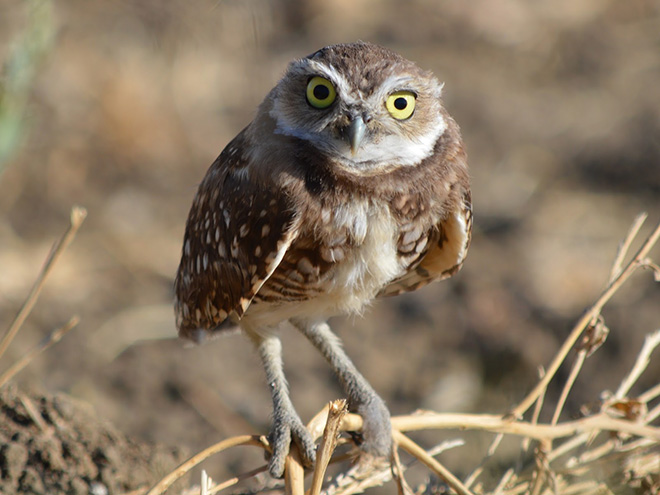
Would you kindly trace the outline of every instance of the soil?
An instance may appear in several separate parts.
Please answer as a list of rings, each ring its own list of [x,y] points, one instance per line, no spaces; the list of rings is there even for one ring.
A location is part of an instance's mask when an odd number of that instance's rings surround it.
[[[157,446],[141,443],[127,437],[106,422],[102,421],[88,404],[74,399],[64,394],[24,394],[12,386],[0,390],[0,494],[26,494],[108,495],[124,493],[151,485],[163,475],[169,472],[184,459],[184,452],[180,449]]]

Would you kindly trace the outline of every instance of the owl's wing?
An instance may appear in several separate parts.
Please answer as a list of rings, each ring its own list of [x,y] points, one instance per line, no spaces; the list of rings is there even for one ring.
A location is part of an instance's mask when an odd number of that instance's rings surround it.
[[[436,226],[429,234],[424,255],[408,273],[393,281],[379,292],[378,297],[391,296],[418,289],[431,282],[444,279],[452,276],[461,268],[467,253],[471,238],[472,218],[472,212],[469,192],[466,192],[461,203],[458,208]]]
[[[265,281],[272,275],[291,243],[298,234],[298,223],[284,195],[275,188],[260,186],[257,182],[249,180],[245,159],[241,158],[242,134],[238,135],[225,149],[210,168],[200,186],[190,211],[186,227],[182,257],[175,282],[175,313],[180,336],[197,340],[208,330],[217,329],[228,317],[232,320],[240,319]]]

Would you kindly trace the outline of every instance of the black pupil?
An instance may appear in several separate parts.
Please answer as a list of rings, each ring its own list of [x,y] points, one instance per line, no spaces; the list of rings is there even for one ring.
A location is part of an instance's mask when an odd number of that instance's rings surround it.
[[[329,88],[324,85],[318,84],[320,85],[315,86],[313,90],[313,94],[316,99],[320,100],[324,100],[328,98],[330,94],[330,92]]]
[[[404,97],[399,97],[395,99],[394,103],[394,107],[399,110],[404,110],[407,106],[407,101]]]

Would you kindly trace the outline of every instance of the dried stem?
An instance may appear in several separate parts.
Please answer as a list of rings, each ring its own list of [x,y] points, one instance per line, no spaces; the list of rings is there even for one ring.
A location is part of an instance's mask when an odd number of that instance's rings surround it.
[[[0,388],[2,387],[27,365],[37,356],[62,339],[64,335],[74,328],[79,322],[78,316],[73,316],[65,325],[52,331],[42,342],[25,354],[16,362],[5,371],[0,377]]]
[[[347,411],[347,400],[337,400],[330,403],[328,409],[328,416],[321,443],[318,450],[317,459],[313,475],[310,491],[310,495],[318,495],[321,490],[324,476],[333,453],[337,444],[337,438],[341,422]]]
[[[563,388],[557,404],[554,411],[550,424],[556,425],[560,416],[571,389],[587,357],[587,349],[581,349],[578,353],[572,367],[568,378]]]
[[[72,241],[86,217],[87,213],[84,208],[77,206],[71,209],[70,222],[70,226],[60,238],[53,246],[31,290],[18,313],[14,319],[0,342],[0,358],[4,354],[28,316],[37,300],[47,278],[55,264]]]
[[[286,458],[285,463],[285,471],[284,475],[285,481],[285,495],[304,495],[304,469],[298,448],[295,444],[292,444],[289,454]]]
[[[633,367],[629,373],[622,382],[619,388],[615,394],[616,399],[624,398],[635,382],[647,367],[650,361],[650,356],[657,346],[660,345],[660,329],[646,336],[642,349],[638,355]]]
[[[413,491],[405,479],[404,472],[404,468],[400,460],[400,458],[397,447],[392,450],[392,461],[391,472],[393,473],[397,486],[398,495],[409,495],[413,493]]]
[[[473,495],[471,491],[457,478],[446,468],[431,456],[427,454],[425,450],[399,431],[393,429],[393,436],[396,444],[417,458],[421,462],[434,471],[436,475],[444,481],[460,495]]]
[[[648,216],[644,211],[635,218],[625,238],[619,245],[616,256],[611,269],[609,280],[610,284],[618,276],[622,269],[625,257],[634,239],[638,234],[643,224]]]
[[[493,495],[498,495],[502,493],[506,486],[515,476],[513,468],[509,468],[505,473],[500,480],[493,493]]]
[[[641,264],[657,241],[660,236],[660,222],[655,228],[631,261],[618,274],[611,282],[595,302],[582,316],[572,330],[548,368],[546,374],[533,389],[509,414],[512,418],[519,419],[542,393],[550,382],[583,331],[600,313],[603,307],[621,286]]]
[[[641,402],[648,402],[654,399],[659,396],[660,396],[660,383],[658,383],[650,389],[640,395],[638,398]]]
[[[266,448],[266,443],[263,437],[252,435],[243,435],[230,438],[213,445],[195,455],[180,465],[174,470],[162,479],[147,492],[147,495],[159,495],[165,492],[171,485],[197,465],[209,457],[232,447],[243,445],[251,445]]]
[[[248,472],[232,478],[227,480],[222,483],[218,484],[214,487],[208,491],[208,495],[213,495],[225,489],[235,485],[240,482],[258,475],[262,473],[267,471],[268,467],[266,464]]]
[[[201,476],[200,491],[200,495],[209,495],[209,489],[210,487],[213,483],[212,479],[210,478],[205,470],[202,470]]]
[[[414,431],[430,429],[472,429],[531,437],[538,440],[549,440],[566,437],[578,433],[589,431],[613,431],[660,440],[660,428],[636,423],[622,419],[612,418],[604,413],[599,413],[582,419],[560,423],[556,425],[536,424],[521,421],[513,422],[498,415],[482,415],[427,412],[429,413],[392,417],[392,424],[395,429],[401,431]]]
[[[534,409],[532,413],[531,424],[537,424],[545,400],[546,390],[544,390],[542,394],[538,397],[535,403]],[[525,437],[521,443],[522,452],[526,453],[528,452],[531,444],[531,440],[529,437]],[[542,366],[538,368],[539,379],[542,379],[545,373],[544,369]]]
[[[498,433],[493,440],[490,445],[488,449],[486,454],[480,463],[465,480],[465,486],[469,488],[474,484],[483,471],[483,468],[485,464],[495,453],[501,442],[503,438],[503,433]]]

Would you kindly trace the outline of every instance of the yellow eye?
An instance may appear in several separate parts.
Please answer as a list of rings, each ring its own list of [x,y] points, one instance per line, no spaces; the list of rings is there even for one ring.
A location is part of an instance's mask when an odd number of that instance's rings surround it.
[[[307,100],[314,108],[323,109],[328,107],[336,100],[336,92],[334,87],[330,81],[320,76],[314,76],[309,82],[307,86],[306,93]]]
[[[395,119],[402,120],[410,118],[415,108],[416,99],[416,95],[409,91],[397,91],[388,96],[386,103],[386,107],[388,111]]]

